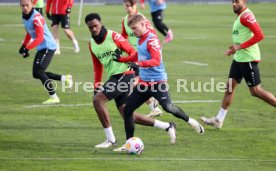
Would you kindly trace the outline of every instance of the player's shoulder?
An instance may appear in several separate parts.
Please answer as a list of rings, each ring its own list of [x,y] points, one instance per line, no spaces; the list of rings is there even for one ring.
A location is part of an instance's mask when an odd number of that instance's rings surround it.
[[[39,25],[43,26],[44,22],[45,24],[45,19],[44,18],[40,13],[36,13],[35,15],[34,13],[33,21],[35,24],[39,24]]]
[[[112,37],[114,41],[126,41],[126,39],[119,33],[115,31],[110,30],[108,30],[112,32]]]
[[[253,13],[249,10],[245,12],[241,15],[240,20],[246,22],[255,23],[256,21],[256,19]]]

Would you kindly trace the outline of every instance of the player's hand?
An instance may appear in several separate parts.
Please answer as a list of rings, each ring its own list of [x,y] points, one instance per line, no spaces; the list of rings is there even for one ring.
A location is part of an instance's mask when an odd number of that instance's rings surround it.
[[[128,63],[128,65],[130,66],[128,67],[135,71],[139,69],[140,66],[136,63],[132,62]]]
[[[22,45],[19,50],[19,54],[20,54],[24,57],[22,58],[27,58],[29,55],[29,50],[23,45]]]
[[[113,60],[119,62],[120,57],[121,59],[122,51],[118,48],[117,48],[112,55]]]
[[[66,10],[66,13],[69,14],[71,13],[71,8],[69,6]]]
[[[52,15],[51,17],[50,13],[47,12],[46,15],[49,20],[52,20]]]

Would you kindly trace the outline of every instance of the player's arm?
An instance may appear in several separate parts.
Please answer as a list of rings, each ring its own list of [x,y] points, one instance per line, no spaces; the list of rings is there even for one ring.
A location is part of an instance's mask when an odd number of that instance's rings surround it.
[[[152,59],[141,61],[138,62],[138,65],[142,67],[152,67],[159,66],[161,62],[161,47],[160,42],[157,37],[152,37],[152,38],[148,40],[147,45],[147,49],[150,54],[151,58]]]
[[[113,32],[112,37],[114,41],[118,48],[127,53],[128,54],[127,58],[126,56],[124,56],[118,59],[121,62],[130,62],[137,61],[138,57],[138,55],[137,55],[135,50],[123,36],[115,32]]]
[[[251,31],[254,35],[248,40],[240,45],[241,50],[242,49],[245,49],[259,42],[264,39],[264,35],[261,29],[259,24],[256,20],[254,15],[251,13],[246,13],[242,15],[240,19],[241,24],[250,29]]]
[[[92,51],[91,45],[89,42],[89,49],[92,59],[93,63],[94,75],[94,87],[95,89],[99,88],[101,80],[102,80],[103,67],[102,65],[98,59],[94,54]]]
[[[33,22],[34,27],[35,31],[36,37],[31,43],[26,45],[26,49],[30,50],[34,48],[43,42],[44,38],[44,28],[43,26],[45,22],[43,17],[39,14],[40,15],[35,16]]]
[[[47,12],[49,15],[52,3],[52,0],[47,0],[45,12],[46,10],[46,14]]]
[[[36,4],[38,0],[33,0],[33,5],[37,5]]]
[[[27,32],[23,41],[22,46],[26,47],[26,45],[30,42],[31,38],[31,35]]]
[[[128,37],[126,30],[124,26],[124,17],[122,20],[122,30],[121,34],[126,40]]]

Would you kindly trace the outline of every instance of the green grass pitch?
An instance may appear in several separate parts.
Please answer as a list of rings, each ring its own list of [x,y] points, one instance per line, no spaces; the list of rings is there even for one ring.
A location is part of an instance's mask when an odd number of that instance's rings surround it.
[[[157,119],[165,121],[175,121],[177,125],[177,141],[176,145],[170,145],[168,134],[155,128],[145,127],[137,125],[135,135],[144,141],[145,149],[140,157],[114,153],[111,149],[97,150],[93,147],[104,140],[105,136],[92,105],[51,107],[27,107],[33,105],[39,105],[49,97],[42,87],[40,81],[33,79],[31,73],[33,58],[36,50],[31,50],[31,57],[24,59],[17,53],[25,33],[21,20],[21,10],[19,6],[0,6],[0,48],[1,52],[0,61],[0,170],[24,171],[37,170],[46,170],[69,171],[80,170],[84,171],[93,170],[127,171],[132,170],[140,171],[153,170],[242,170],[255,171],[276,170],[276,109],[251,96],[244,81],[237,89],[236,97],[229,111],[222,130],[218,130],[205,126],[206,131],[203,136],[197,135],[188,125],[169,114],[165,114]],[[199,5],[169,4],[168,8],[165,13],[165,22],[173,29],[175,38],[173,43],[163,45],[163,57],[168,74],[172,101],[211,100],[222,100],[223,92],[177,92],[176,84],[178,79],[185,79],[188,83],[188,89],[192,88],[192,82],[210,82],[212,78],[217,83],[226,81],[232,58],[222,55],[231,42],[231,31],[235,15],[232,11],[231,4],[215,5]],[[78,5],[73,8],[71,19],[71,26],[80,44],[81,51],[78,55],[73,53],[72,45],[61,31],[61,55],[54,57],[48,70],[57,73],[71,73],[76,82],[93,82],[93,72],[92,63],[87,44],[91,36],[83,21],[85,15],[91,12],[97,12],[101,14],[104,25],[109,29],[121,32],[121,20],[125,13],[122,5],[102,6],[85,5],[83,13],[82,26],[77,26]],[[266,37],[260,44],[261,53],[263,61],[259,64],[262,80],[262,86],[276,95],[276,52],[275,43],[276,39],[275,4],[248,4],[249,8],[254,12],[263,30]],[[220,101],[211,103],[178,103],[191,117],[198,119],[201,115],[214,116],[220,108]],[[78,92],[70,91],[62,92],[60,82],[57,91],[63,105],[78,104],[91,104],[93,92],[84,92],[80,86]],[[115,108],[114,102],[110,102],[108,106],[115,135],[120,145],[124,143],[125,136],[124,132],[123,121]],[[144,105],[138,111],[148,114],[148,107]],[[209,65],[194,65],[186,62],[195,62]],[[150,18],[148,8],[143,13]]]

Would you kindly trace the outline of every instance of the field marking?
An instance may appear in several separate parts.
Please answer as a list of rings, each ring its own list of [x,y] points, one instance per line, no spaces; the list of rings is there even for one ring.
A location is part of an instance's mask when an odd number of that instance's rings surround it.
[[[172,103],[180,104],[181,103],[214,103],[221,102],[221,100],[184,100],[180,101],[172,101]]]
[[[1,24],[0,26],[5,27],[24,27],[24,25],[22,24]]]
[[[92,104],[88,103],[84,104],[58,104],[46,105],[40,104],[42,105],[26,105],[23,107],[28,108],[40,108],[55,107],[77,107],[88,106],[92,106]]]
[[[47,105],[39,104],[29,105],[25,105],[22,107],[29,108],[39,108],[56,107],[77,107],[90,106],[94,106],[90,103],[86,103],[82,104],[57,104]],[[184,100],[180,101],[172,101],[172,103],[180,104],[181,103],[213,103],[222,102],[219,100]]]
[[[214,159],[200,158],[196,159],[186,158],[146,158],[133,156],[133,159],[132,157],[124,158],[0,158],[0,160],[17,160],[21,161],[26,160],[35,161],[33,160],[40,161],[52,161],[50,160],[56,161],[60,161],[79,160],[100,160],[117,161],[121,160],[126,161],[138,161],[136,160],[145,161],[243,161],[262,162],[276,162],[276,159],[267,160],[263,159],[248,159],[240,158],[218,159]]]
[[[60,46],[60,48],[65,49],[75,49],[73,47],[65,46]]]
[[[182,63],[193,65],[202,66],[207,66],[209,65],[205,63],[201,63],[193,61],[183,61]]]

